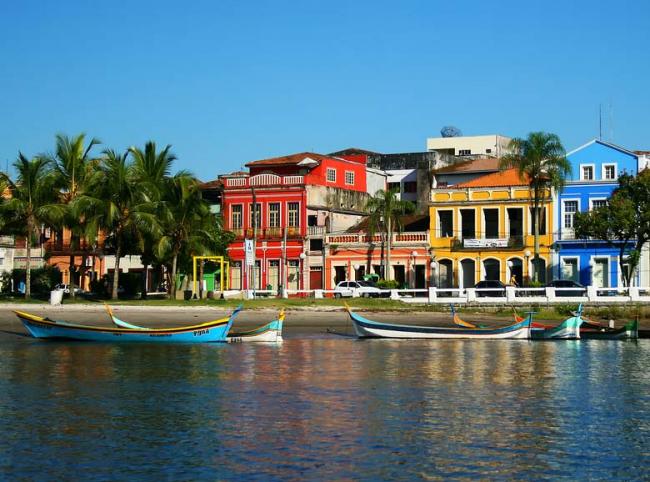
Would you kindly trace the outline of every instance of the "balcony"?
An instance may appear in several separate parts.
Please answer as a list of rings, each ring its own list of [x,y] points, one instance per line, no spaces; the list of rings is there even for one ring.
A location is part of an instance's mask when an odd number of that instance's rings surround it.
[[[296,176],[279,176],[274,174],[266,173],[248,177],[239,177],[225,178],[225,184],[226,188],[243,188],[277,186],[296,186],[304,184],[304,176],[294,175]]]
[[[276,227],[271,228],[258,228],[255,234],[252,228],[243,229],[239,228],[229,230],[234,233],[237,240],[246,239],[253,239],[254,235],[259,240],[278,240],[283,239],[285,230],[287,239],[292,239],[301,238],[300,227],[290,227],[286,228]]]
[[[0,235],[0,247],[14,247],[15,243],[14,236]]]
[[[479,250],[492,250],[515,249],[522,249],[525,245],[525,236],[510,236],[503,238],[452,238],[451,245],[451,250],[456,251],[461,251],[466,250],[470,251]]]
[[[326,233],[326,226],[308,226],[307,229],[307,233],[309,236],[320,237],[324,236]]]
[[[376,233],[372,236],[366,233],[351,233],[349,234],[332,234],[326,236],[326,244],[343,245],[349,245],[353,244],[362,245],[366,245],[372,243],[379,246],[383,241],[384,235],[381,233]],[[393,233],[392,238],[392,246],[397,247],[401,246],[424,245],[429,246],[429,232],[408,232],[406,233]]]

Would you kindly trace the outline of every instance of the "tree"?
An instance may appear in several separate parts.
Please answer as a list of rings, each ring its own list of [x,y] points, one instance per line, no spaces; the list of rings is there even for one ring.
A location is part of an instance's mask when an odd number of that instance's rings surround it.
[[[382,231],[385,238],[386,249],[385,250],[384,279],[391,281],[390,260],[392,241],[392,235],[395,230],[400,231],[402,230],[401,216],[414,211],[415,207],[410,201],[400,200],[394,191],[390,190],[378,190],[373,197],[369,198],[366,204],[366,211],[369,212],[369,231],[371,235],[376,231]]]
[[[91,149],[101,142],[93,137],[85,147],[85,134],[80,134],[72,138],[59,133],[56,137],[56,146],[54,155],[49,157],[55,173],[58,187],[61,191],[61,202],[66,208],[63,226],[70,231],[70,254],[69,258],[70,288],[70,297],[75,298],[75,285],[74,276],[76,271],[74,251],[81,248],[81,239],[94,238],[97,233],[93,233],[94,225],[86,215],[78,210],[74,201],[81,195],[86,193],[92,176],[98,165],[99,160],[91,157]],[[84,254],[81,269],[85,270],[85,256]]]
[[[134,160],[134,173],[138,181],[145,190],[152,201],[159,203],[163,195],[166,185],[171,174],[172,163],[178,158],[171,152],[171,145],[167,145],[163,150],[157,153],[156,143],[152,141],[148,141],[145,145],[144,150],[133,146],[128,149]],[[153,263],[156,257],[154,246],[160,241],[145,234],[141,259],[144,269],[143,287],[142,294],[146,299],[147,285],[147,278],[148,266]],[[185,171],[180,171],[178,175],[190,175]]]
[[[118,294],[120,261],[129,240],[137,240],[141,245],[144,233],[158,233],[160,229],[157,215],[155,211],[156,205],[138,182],[133,165],[128,162],[128,152],[122,154],[110,149],[104,151],[104,157],[98,170],[91,181],[89,193],[79,196],[77,202],[81,210],[94,218],[99,226],[112,237],[115,249],[115,266],[113,280],[112,299],[117,299]]]
[[[540,132],[531,132],[526,139],[516,138],[512,139],[509,145],[510,154],[503,156],[500,161],[500,169],[516,169],[521,179],[527,182],[530,190],[533,207],[534,244],[533,281],[539,282],[539,242],[540,214],[543,210],[546,200],[550,198],[553,189],[557,191],[562,190],[567,177],[571,175],[571,166],[565,155],[565,151],[558,136],[552,133]]]
[[[57,202],[59,193],[56,187],[56,181],[50,161],[42,157],[37,157],[30,160],[20,153],[13,166],[17,174],[16,183],[6,174],[0,172],[0,185],[4,185],[11,195],[8,199],[4,199],[0,205],[0,227],[24,236],[26,245],[26,279],[25,298],[29,299],[31,295],[31,252],[32,244],[35,239],[40,241],[41,226],[52,226],[60,223],[65,212]]]
[[[576,213],[574,222],[575,237],[584,238],[590,237],[604,241],[610,246],[619,247],[619,265],[625,286],[630,286],[635,272],[638,266],[642,249],[646,242],[650,241],[650,170],[645,169],[636,177],[623,173],[619,178],[619,185],[610,198],[605,206],[586,212]],[[629,269],[623,269],[626,264]]]

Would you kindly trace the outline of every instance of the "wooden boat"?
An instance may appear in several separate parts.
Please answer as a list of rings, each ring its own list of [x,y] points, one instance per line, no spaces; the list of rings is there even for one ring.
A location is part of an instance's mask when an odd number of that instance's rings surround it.
[[[622,328],[612,328],[595,323],[583,321],[583,323],[580,329],[580,335],[581,339],[621,340],[632,339],[639,339],[638,320],[639,318],[627,323]]]
[[[229,332],[226,341],[230,343],[249,342],[282,342],[282,332],[285,315],[284,308],[279,312],[278,319],[252,330],[240,332]],[[133,330],[146,330],[146,328],[128,323],[116,317],[109,305],[104,305],[113,323],[118,327]]]
[[[105,342],[182,343],[226,342],[228,333],[237,314],[242,310],[240,306],[228,317],[192,326],[152,329],[108,328],[83,325],[53,320],[21,311],[13,311],[23,323],[28,332],[35,338],[54,339],[64,339]]]
[[[531,339],[543,340],[560,339],[580,339],[580,327],[583,323],[582,314],[582,303],[572,317],[568,318],[558,325],[553,327],[538,323],[532,323],[531,332]]]
[[[459,328],[455,327],[433,327],[383,323],[367,319],[355,313],[346,304],[346,309],[352,321],[355,333],[360,338],[392,338],[415,339],[528,339],[530,335],[530,327],[532,319],[530,316],[522,322],[499,328],[471,328],[464,326]]]

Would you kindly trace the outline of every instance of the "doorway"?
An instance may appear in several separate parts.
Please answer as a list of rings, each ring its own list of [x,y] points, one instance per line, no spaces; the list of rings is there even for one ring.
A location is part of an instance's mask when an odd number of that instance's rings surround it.
[[[474,259],[463,259],[460,263],[462,274],[462,284],[461,288],[472,288],[476,283],[475,275],[476,267]]]
[[[608,268],[609,262],[608,258],[593,258],[593,263],[592,284],[596,287],[601,288],[605,287],[609,287],[609,272]]]
[[[500,280],[500,261],[496,259],[487,259],[483,261],[485,275],[484,280]]]

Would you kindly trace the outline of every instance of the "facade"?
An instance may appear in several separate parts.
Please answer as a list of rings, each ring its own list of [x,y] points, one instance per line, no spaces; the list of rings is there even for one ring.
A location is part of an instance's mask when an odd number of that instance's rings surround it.
[[[573,229],[575,213],[588,211],[604,204],[618,185],[617,179],[621,173],[636,174],[638,167],[638,158],[636,154],[613,144],[598,140],[594,140],[568,153],[566,158],[571,162],[572,174],[564,189],[557,197],[555,218],[557,223],[554,229],[556,246],[553,277],[559,279],[571,279],[585,285],[592,285],[598,287],[617,287],[622,285],[620,269],[618,258],[619,247],[600,240],[576,239]]]
[[[511,138],[496,134],[491,135],[428,138],[426,142],[427,151],[432,152],[434,151],[444,155],[463,157],[469,156],[492,157],[501,157],[509,152],[508,146],[511,140]]]
[[[435,256],[434,286],[445,288],[471,288],[480,280],[499,280],[507,285],[514,276],[518,286],[526,286],[533,278],[534,222],[531,194],[526,181],[522,181],[514,168],[484,175],[463,183],[452,186],[433,189],[431,193],[430,216],[431,247]],[[548,278],[548,268],[551,262],[552,235],[551,231],[553,212],[550,193],[547,194],[540,218],[540,260],[537,271],[539,280],[543,282]]]
[[[366,275],[375,274],[382,278],[385,253],[382,233],[369,234],[367,218],[345,233],[328,234],[326,240],[327,252],[325,269],[326,273],[326,289],[334,289],[338,282],[348,280],[363,280]],[[402,223],[403,227],[401,232],[393,233],[391,256],[391,277],[401,287],[420,289],[426,288],[430,282],[430,264],[431,260],[428,228],[429,220],[427,215],[404,216]]]
[[[325,285],[325,235],[335,231],[345,231],[361,219],[368,196],[368,183],[374,188],[382,183],[383,174],[368,170],[363,159],[350,159],[305,152],[291,155],[248,163],[249,174],[222,177],[223,187],[222,208],[225,228],[235,233],[236,239],[229,248],[231,289],[267,289],[276,292],[284,288],[291,290],[319,289]]]

